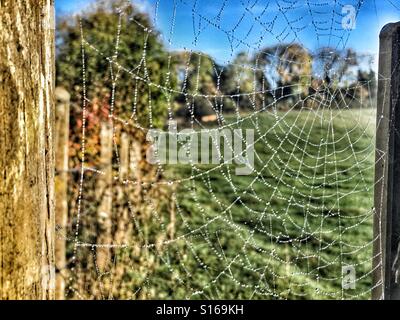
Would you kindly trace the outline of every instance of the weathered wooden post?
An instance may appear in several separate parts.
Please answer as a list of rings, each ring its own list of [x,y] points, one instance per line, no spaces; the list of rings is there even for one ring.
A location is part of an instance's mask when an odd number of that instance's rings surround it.
[[[101,169],[104,174],[99,176],[97,184],[97,192],[100,197],[99,206],[97,212],[97,220],[98,228],[97,243],[101,245],[112,243],[112,214],[113,192],[113,170],[112,166],[113,148],[113,130],[112,125],[108,122],[103,122],[101,125],[100,138],[101,144],[100,159]],[[105,272],[105,271],[109,265],[111,256],[109,248],[101,246],[97,248],[96,254],[97,266],[101,272]]]
[[[387,299],[396,300],[400,299],[400,264],[399,259],[400,251],[400,98],[400,22],[386,25],[382,30],[380,36],[379,68],[377,112],[376,153],[374,205],[375,209],[374,222],[374,231],[373,274],[374,288],[372,294],[372,299]]]
[[[129,195],[131,187],[124,182],[129,179],[130,155],[130,138],[128,134],[122,131],[120,141],[120,153],[119,151],[120,159],[120,184],[118,187],[118,201],[125,201],[125,196]],[[117,228],[115,233],[114,240],[116,244],[124,244],[128,243],[131,235],[132,229],[132,224],[129,209],[125,206],[121,211],[116,222]]]
[[[56,280],[56,300],[64,299],[65,292],[66,262],[66,242],[65,238],[68,215],[68,157],[69,135],[69,128],[70,94],[64,89],[59,87],[55,89],[56,105],[55,146],[55,166],[56,170],[55,181],[55,214],[56,228],[61,231],[56,235],[55,250]]]
[[[54,0],[1,0],[0,5],[1,18],[0,23],[0,177],[0,299],[54,299],[54,166],[53,137],[54,115],[54,75],[55,67],[54,44]]]

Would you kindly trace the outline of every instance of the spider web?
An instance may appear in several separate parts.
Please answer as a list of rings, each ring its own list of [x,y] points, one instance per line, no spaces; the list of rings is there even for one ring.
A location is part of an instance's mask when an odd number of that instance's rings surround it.
[[[292,84],[269,88],[253,86],[252,92],[242,92],[226,95],[217,90],[217,94],[187,93],[184,80],[178,87],[165,83],[156,83],[138,73],[139,66],[123,66],[118,61],[120,36],[122,31],[124,11],[121,7],[119,28],[115,32],[115,55],[108,56],[85,38],[85,29],[81,24],[83,104],[80,183],[72,235],[66,239],[73,248],[69,288],[79,298],[90,296],[90,292],[75,289],[75,283],[80,281],[76,267],[79,251],[89,248],[94,260],[98,248],[126,251],[138,246],[134,243],[94,243],[81,237],[83,216],[85,212],[88,174],[100,176],[105,174],[104,168],[86,167],[86,117],[91,104],[87,90],[85,60],[92,55],[99,55],[109,62],[112,81],[109,120],[125,127],[135,126],[146,133],[152,126],[152,109],[149,101],[149,127],[143,127],[137,117],[136,105],[132,106],[132,116],[127,119],[121,118],[115,105],[119,74],[126,73],[147,86],[164,92],[184,96],[189,115],[186,126],[198,130],[234,128],[255,130],[255,162],[253,174],[244,177],[235,175],[234,167],[221,160],[219,165],[188,164],[184,166],[158,165],[157,170],[162,180],[143,182],[132,179],[120,180],[119,144],[113,139],[117,175],[113,181],[123,188],[134,185],[161,185],[170,192],[170,200],[176,210],[176,235],[171,238],[166,237],[159,243],[149,243],[143,232],[145,226],[133,213],[130,217],[138,231],[140,249],[153,254],[159,261],[158,267],[162,272],[147,273],[141,284],[132,286],[127,295],[133,299],[139,298],[141,291],[148,289],[153,297],[169,298],[178,296],[189,299],[202,298],[260,298],[264,299],[329,298],[350,299],[369,298],[373,287],[381,284],[372,284],[372,228],[375,151],[375,113],[371,96],[372,80],[358,82],[343,89],[324,85],[304,99],[290,100],[293,92],[276,96],[277,89],[286,90],[300,85]],[[205,56],[198,48],[204,40],[201,35],[211,31],[225,35],[230,61],[224,61],[223,66],[233,65],[236,52],[244,51],[251,55],[259,51],[269,58],[271,71],[282,65],[303,64],[275,52],[262,52],[265,44],[305,44],[305,33],[314,33],[319,47],[327,46],[343,50],[347,48],[351,30],[343,30],[341,8],[347,4],[337,1],[290,0],[280,1],[219,1],[216,14],[208,14],[201,1],[170,1],[171,18],[169,30],[161,35],[172,53],[180,44],[174,47],[177,14],[184,6],[192,14],[193,47],[183,49],[188,58],[184,73],[185,80],[189,71],[189,61],[196,61],[200,70]],[[204,98],[213,109],[216,125],[204,124],[194,113],[196,97]],[[235,78],[238,82],[248,73],[267,72],[258,64],[238,64]],[[348,290],[342,285],[345,275],[342,269],[349,266],[355,269],[355,289]],[[163,217],[169,213],[154,209],[149,218],[160,225],[161,231],[166,234],[170,231]],[[174,293],[153,292],[154,282],[164,279]],[[239,106],[241,99],[251,100],[252,109],[243,112]],[[224,112],[224,97],[234,102],[234,112]],[[233,24],[224,20],[232,9],[240,11]],[[101,285],[105,274],[94,265],[93,273]],[[152,17],[157,26],[160,2],[156,0]],[[145,198],[149,208],[157,208],[157,200],[150,196]],[[168,121],[177,120],[173,108],[169,103]],[[354,94],[363,87],[368,93],[366,100]],[[358,15],[364,1],[352,1]],[[140,272],[136,264],[132,264],[131,274]],[[143,38],[153,30],[143,27]],[[256,98],[261,99],[261,105],[256,106]],[[119,261],[113,261],[113,268],[117,268]],[[141,64],[147,60],[145,50]],[[104,293],[103,298],[110,298],[110,293]],[[289,101],[283,109],[281,101]],[[132,206],[128,203],[127,208],[132,214]],[[267,93],[273,100],[264,99]]]

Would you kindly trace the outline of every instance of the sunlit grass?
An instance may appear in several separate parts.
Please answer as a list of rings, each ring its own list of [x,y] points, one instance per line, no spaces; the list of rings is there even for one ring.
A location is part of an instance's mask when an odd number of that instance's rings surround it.
[[[168,289],[155,290],[163,297],[184,298],[288,298],[292,299],[331,298],[369,298],[371,286],[372,224],[371,208],[374,180],[374,112],[369,109],[348,110],[300,111],[263,113],[246,119],[233,127],[256,129],[256,173],[246,176],[235,176],[234,165],[229,165],[218,168],[214,165],[176,165],[169,168],[169,179],[189,179],[180,183],[176,193],[178,208],[178,239],[169,245],[165,253],[168,263],[161,268],[152,281],[154,286]],[[355,290],[342,290],[342,266],[353,265],[356,271],[357,282]],[[231,116],[226,119],[227,123],[235,123],[236,117]],[[171,269],[176,279],[171,282]]]

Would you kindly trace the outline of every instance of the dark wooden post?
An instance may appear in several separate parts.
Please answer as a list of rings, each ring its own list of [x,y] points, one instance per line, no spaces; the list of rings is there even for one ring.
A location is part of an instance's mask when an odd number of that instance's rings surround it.
[[[379,68],[377,112],[376,153],[374,205],[375,209],[374,222],[374,235],[373,272],[374,288],[372,294],[372,299],[400,300],[400,265],[399,261],[400,229],[400,102],[399,98],[400,88],[400,22],[386,25],[382,30],[380,36]]]

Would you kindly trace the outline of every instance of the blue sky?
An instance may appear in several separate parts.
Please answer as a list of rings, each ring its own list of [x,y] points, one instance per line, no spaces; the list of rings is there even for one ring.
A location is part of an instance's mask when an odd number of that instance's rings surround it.
[[[242,51],[253,52],[266,46],[278,43],[299,42],[311,50],[328,45],[339,48],[351,47],[361,52],[376,54],[378,49],[379,37],[379,30],[388,22],[400,21],[400,0],[348,0],[335,1],[327,0],[323,1],[319,0],[135,0],[134,2],[141,10],[149,13],[156,27],[160,31],[167,46],[172,50],[182,49],[203,51],[209,54],[220,63],[228,63],[237,52]],[[56,0],[56,11],[58,15],[65,13],[78,13],[92,1],[88,0]],[[354,30],[344,30],[342,26],[342,20],[346,13],[341,11],[346,4],[354,7],[357,16]],[[359,11],[357,4],[362,3]]]

